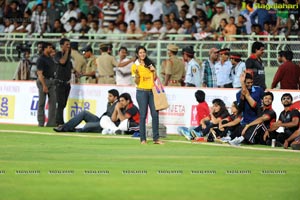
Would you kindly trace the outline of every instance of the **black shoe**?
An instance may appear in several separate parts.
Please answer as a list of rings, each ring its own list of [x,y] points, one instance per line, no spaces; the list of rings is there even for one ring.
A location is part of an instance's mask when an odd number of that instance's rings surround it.
[[[118,129],[118,130],[115,131],[116,136],[117,135],[121,135],[122,133],[122,131]]]
[[[59,132],[65,132],[62,125],[54,128],[53,129],[54,131]]]
[[[300,144],[291,144],[291,148],[294,150],[300,150]]]

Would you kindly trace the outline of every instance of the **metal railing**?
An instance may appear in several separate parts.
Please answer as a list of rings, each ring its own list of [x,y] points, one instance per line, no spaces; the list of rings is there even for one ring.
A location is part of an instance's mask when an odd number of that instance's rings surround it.
[[[41,37],[37,34],[30,35],[22,33],[17,33],[4,34],[0,34],[0,61],[5,62],[12,62],[18,60],[18,52],[15,47],[19,44],[29,44],[32,56],[37,50],[37,42],[42,41],[47,41],[56,45],[57,49],[59,49],[59,44],[58,42],[63,36],[79,43],[79,49],[89,44],[93,47],[95,55],[99,55],[99,44],[105,42],[105,43],[110,42],[113,46],[113,50],[112,55],[116,56],[119,48],[123,46],[127,47],[130,55],[135,57],[135,46],[142,45],[147,48],[149,57],[159,66],[163,60],[167,59],[167,53],[166,46],[171,43],[177,45],[181,48],[190,45],[194,46],[195,56],[201,61],[208,58],[209,49],[213,47],[220,48],[230,48],[232,52],[240,52],[245,60],[250,55],[252,43],[257,40],[262,41],[265,45],[265,53],[263,57],[264,65],[267,67],[274,67],[278,66],[277,56],[279,51],[288,49],[294,51],[294,61],[299,64],[300,58],[300,42],[297,36],[290,36],[288,40],[282,36],[257,36],[247,35],[243,36],[237,35],[232,35],[236,39],[233,41],[215,41],[208,37],[208,38],[201,40],[193,40],[192,35],[166,34],[154,34],[150,35],[136,34],[87,34],[83,35],[78,33],[67,34],[63,35],[62,34],[46,33]],[[132,38],[139,38],[137,39],[130,39]],[[181,55],[181,49],[179,53]]]

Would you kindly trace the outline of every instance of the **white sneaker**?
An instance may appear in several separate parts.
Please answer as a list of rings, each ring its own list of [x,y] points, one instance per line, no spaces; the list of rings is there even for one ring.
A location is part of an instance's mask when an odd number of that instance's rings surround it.
[[[233,146],[240,146],[244,139],[244,137],[240,136],[241,137],[237,137],[230,141],[228,143]]]
[[[222,136],[221,141],[226,142],[227,142],[231,141],[231,137],[229,136],[225,136],[227,137],[223,137]]]
[[[111,129],[103,129],[102,132],[103,135],[108,135],[113,133]]]

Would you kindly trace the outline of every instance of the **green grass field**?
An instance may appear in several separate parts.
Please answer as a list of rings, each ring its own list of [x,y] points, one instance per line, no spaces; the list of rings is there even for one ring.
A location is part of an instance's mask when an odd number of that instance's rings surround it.
[[[0,125],[0,200],[28,199],[32,200],[37,199],[129,199],[133,200],[156,199],[170,200],[197,199],[298,199],[299,193],[298,185],[300,176],[300,153],[293,151],[275,151],[282,148],[273,148],[259,146],[256,150],[253,146],[246,149],[230,147],[225,145],[218,145],[192,144],[185,141],[182,137],[173,135],[165,138],[166,145],[155,145],[150,142],[146,145],[140,145],[139,140],[126,136],[103,136],[96,134],[87,134],[67,133],[61,134],[53,132],[51,128],[15,125]]]

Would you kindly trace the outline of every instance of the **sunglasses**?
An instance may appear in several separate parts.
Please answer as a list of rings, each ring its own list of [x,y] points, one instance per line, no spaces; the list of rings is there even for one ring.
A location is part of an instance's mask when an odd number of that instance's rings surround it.
[[[289,97],[284,97],[283,96],[282,101],[287,100],[291,100],[291,98]]]

